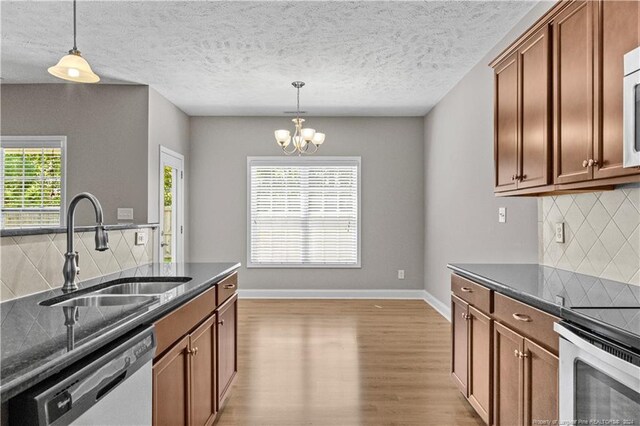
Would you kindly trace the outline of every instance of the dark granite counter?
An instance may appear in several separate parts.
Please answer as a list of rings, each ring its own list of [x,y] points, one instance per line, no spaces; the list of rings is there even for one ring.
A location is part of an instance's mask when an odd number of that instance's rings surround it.
[[[451,264],[447,266],[457,274],[483,285],[497,292],[569,321],[591,328],[596,331],[612,334],[621,342],[640,349],[640,286],[623,283],[572,272],[537,264]]]
[[[188,263],[184,264],[150,264],[78,283],[80,291],[118,278],[151,276],[156,277],[186,276],[192,278],[161,297],[141,303],[121,306],[78,307],[77,319],[65,325],[65,313],[62,307],[40,305],[41,301],[64,295],[60,289],[52,290],[5,302],[0,305],[0,393],[3,402],[25,389],[56,373],[102,346],[140,326],[150,324],[167,313],[206,290],[239,267],[240,263]]]

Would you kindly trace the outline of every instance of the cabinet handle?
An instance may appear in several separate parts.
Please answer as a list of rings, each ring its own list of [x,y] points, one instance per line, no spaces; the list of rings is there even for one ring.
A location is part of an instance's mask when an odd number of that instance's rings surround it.
[[[226,289],[232,289],[236,287],[236,285],[234,284],[227,284],[223,285],[223,288]]]
[[[193,355],[196,356],[198,352],[198,347],[195,347],[191,350],[193,351]]]
[[[471,319],[471,315],[464,313],[462,313],[462,317],[464,320],[468,320]]]
[[[222,321],[218,321],[218,324],[222,326],[224,325],[224,320],[220,320]]]
[[[588,160],[584,160],[582,163],[583,168],[587,168],[589,164]]]
[[[590,159],[588,163],[589,167],[598,166],[598,161],[596,160]]]
[[[461,290],[462,292],[469,293],[473,292],[473,289],[468,287],[462,287]]]
[[[515,319],[519,321],[526,322],[530,322],[533,320],[527,315],[516,313],[515,313],[511,316]]]
[[[520,352],[520,357],[523,358],[527,358],[529,356],[527,352]]]
[[[514,356],[520,358],[520,353],[518,349],[515,349],[514,352]]]

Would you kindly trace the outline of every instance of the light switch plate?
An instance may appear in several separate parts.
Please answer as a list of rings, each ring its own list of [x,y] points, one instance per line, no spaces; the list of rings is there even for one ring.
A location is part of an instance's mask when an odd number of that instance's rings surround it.
[[[133,221],[134,217],[133,216],[133,208],[118,208],[117,211],[117,220],[122,220]]]
[[[564,243],[565,241],[564,228],[564,224],[565,223],[561,222],[555,224],[555,241],[558,243]]]
[[[499,223],[506,223],[506,207],[499,207],[498,212],[498,219]]]
[[[147,241],[147,235],[145,232],[139,231],[135,233],[135,245],[145,245]]]
[[[398,279],[400,280],[404,280],[405,278],[405,270],[398,270]]]

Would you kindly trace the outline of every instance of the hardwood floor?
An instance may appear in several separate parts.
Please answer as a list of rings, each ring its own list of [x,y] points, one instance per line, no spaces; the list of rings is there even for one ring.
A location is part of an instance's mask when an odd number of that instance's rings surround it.
[[[239,372],[231,396],[222,412],[218,416],[217,425],[456,425],[483,425],[482,421],[453,385],[449,377],[450,351],[450,324],[423,301],[379,300],[239,300]]]

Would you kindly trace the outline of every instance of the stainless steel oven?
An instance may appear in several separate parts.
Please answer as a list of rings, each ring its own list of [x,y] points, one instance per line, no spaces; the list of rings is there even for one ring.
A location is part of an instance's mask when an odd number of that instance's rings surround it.
[[[624,140],[623,163],[623,167],[635,167],[640,166],[640,47],[639,47],[625,55],[624,60]]]
[[[560,334],[559,400],[559,410],[560,424],[575,424],[640,425],[640,355],[634,351],[588,330],[563,322],[554,325],[554,329]]]

